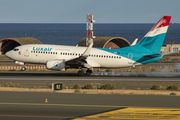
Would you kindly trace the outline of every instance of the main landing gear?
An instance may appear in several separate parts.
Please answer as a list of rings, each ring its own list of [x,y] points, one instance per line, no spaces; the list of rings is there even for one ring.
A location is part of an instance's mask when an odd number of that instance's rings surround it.
[[[87,75],[90,75],[92,72],[92,70],[88,69],[86,72]]]
[[[83,76],[84,75],[84,71],[83,70],[79,70],[77,74],[79,75],[77,76]]]
[[[77,76],[83,76],[84,75],[84,71],[80,69],[77,74],[79,75]],[[88,69],[87,68],[86,74],[89,75],[92,73],[92,70]]]

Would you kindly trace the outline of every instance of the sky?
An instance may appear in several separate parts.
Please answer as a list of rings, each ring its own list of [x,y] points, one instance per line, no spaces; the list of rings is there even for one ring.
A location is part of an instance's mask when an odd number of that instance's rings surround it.
[[[0,0],[0,23],[86,23],[86,14],[93,14],[95,19],[96,23],[156,23],[161,17],[165,15],[172,16],[171,23],[176,22],[180,22],[180,0]]]

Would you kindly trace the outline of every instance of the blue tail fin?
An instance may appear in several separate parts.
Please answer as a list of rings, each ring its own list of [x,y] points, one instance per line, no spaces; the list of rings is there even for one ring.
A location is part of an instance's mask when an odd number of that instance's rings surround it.
[[[149,50],[150,52],[155,53],[160,53],[161,48],[164,41],[167,30],[170,22],[171,16],[163,16],[150,31],[145,35],[137,45],[139,45]]]

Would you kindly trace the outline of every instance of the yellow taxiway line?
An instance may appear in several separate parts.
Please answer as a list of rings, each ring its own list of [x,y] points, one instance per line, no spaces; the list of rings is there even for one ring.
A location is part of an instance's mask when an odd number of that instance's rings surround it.
[[[158,119],[165,120],[180,120],[180,109],[175,109],[169,108],[171,109],[165,108],[139,108],[135,107],[133,108],[129,107],[131,108],[125,108],[108,112],[98,114],[87,116],[80,118],[72,119],[75,120],[107,120],[129,120],[127,119],[134,120],[154,120]]]

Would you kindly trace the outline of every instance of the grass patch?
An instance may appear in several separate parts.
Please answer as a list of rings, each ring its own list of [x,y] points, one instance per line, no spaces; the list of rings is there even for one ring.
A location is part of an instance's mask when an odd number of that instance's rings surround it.
[[[154,90],[159,90],[160,88],[160,86],[156,85],[154,85],[149,89]]]
[[[169,86],[165,89],[170,90],[172,91],[173,90],[179,90],[179,86],[175,85],[170,85],[172,86]]]
[[[115,86],[109,83],[106,84],[100,87],[100,89],[110,90],[114,90],[115,88]]]
[[[97,89],[97,87],[91,84],[88,84],[83,87],[81,88],[84,89]]]
[[[81,89],[81,86],[77,84],[75,85],[74,85],[72,89]]]
[[[10,82],[6,83],[0,83],[0,87],[13,87],[22,88],[22,87],[19,83],[15,83]]]
[[[170,93],[170,95],[176,95],[176,93]]]
[[[82,92],[78,89],[77,89],[73,92],[76,93],[80,93]]]

